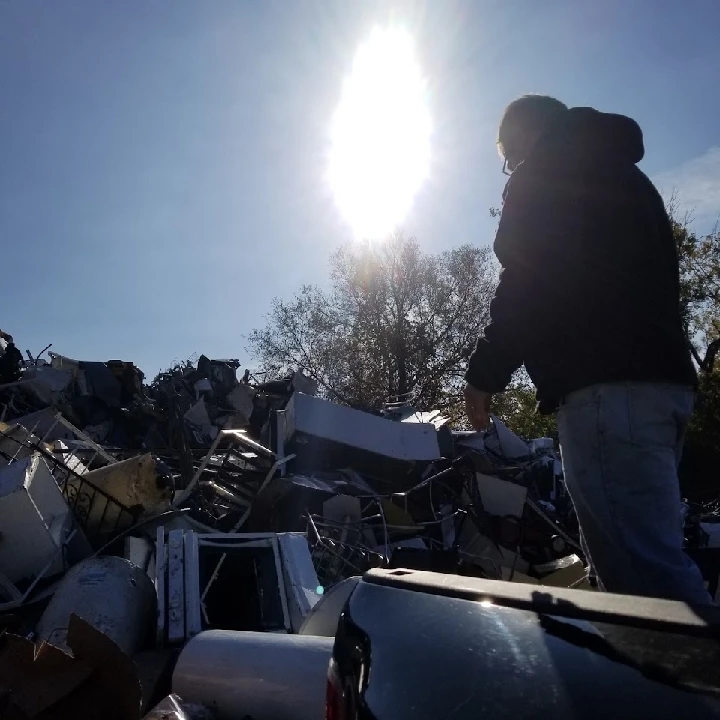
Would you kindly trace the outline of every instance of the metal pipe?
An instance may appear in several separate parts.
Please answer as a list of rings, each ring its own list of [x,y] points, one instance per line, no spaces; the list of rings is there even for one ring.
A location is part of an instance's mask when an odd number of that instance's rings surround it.
[[[256,720],[317,720],[324,717],[324,708],[327,670],[334,642],[333,638],[270,633],[213,630],[200,633],[187,643],[180,655],[172,677],[172,691],[188,702],[201,704],[212,710],[218,720],[236,720],[247,715]]]
[[[260,456],[273,461],[277,460],[275,453],[251,439],[244,430],[223,430],[219,432],[226,437],[232,437],[236,443],[243,445],[251,450]]]

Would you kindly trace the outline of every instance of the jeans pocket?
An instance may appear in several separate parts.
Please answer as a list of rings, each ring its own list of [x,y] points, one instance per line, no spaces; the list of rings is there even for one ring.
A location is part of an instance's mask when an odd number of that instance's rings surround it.
[[[557,424],[561,445],[570,443],[575,446],[584,441],[589,437],[597,435],[600,419],[600,410],[601,398],[598,392],[577,397],[570,396],[571,400],[562,404],[557,413]]]
[[[636,385],[631,386],[628,391],[628,403],[630,439],[637,444],[668,448],[675,448],[682,434],[683,429],[689,419],[690,410],[692,405],[691,395],[688,392],[689,402],[685,392],[678,389],[649,384],[645,386]]]

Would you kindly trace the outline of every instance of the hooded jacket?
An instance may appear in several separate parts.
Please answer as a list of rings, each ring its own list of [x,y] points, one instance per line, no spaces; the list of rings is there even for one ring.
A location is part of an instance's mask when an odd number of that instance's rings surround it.
[[[470,357],[466,380],[475,388],[493,393],[504,391],[513,372],[524,364],[536,387],[540,412],[553,412],[568,393],[594,384],[631,381],[696,385],[696,376],[680,317],[678,258],[670,221],[658,191],[636,165],[644,155],[643,139],[639,124],[625,116],[602,113],[591,108],[573,108],[562,113],[539,140],[528,158],[516,168],[504,191],[504,204],[494,246],[502,271],[491,309],[491,321]]]

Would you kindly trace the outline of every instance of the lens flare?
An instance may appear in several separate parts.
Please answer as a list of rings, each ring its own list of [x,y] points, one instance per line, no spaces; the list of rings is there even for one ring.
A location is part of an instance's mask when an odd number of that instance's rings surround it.
[[[415,56],[412,39],[405,30],[376,28],[368,40],[358,48],[350,74],[344,82],[339,103],[331,122],[331,142],[328,179],[340,213],[358,238],[376,239],[388,236],[405,218],[411,208],[416,195],[429,173],[430,157],[431,120],[428,108],[426,83]]]

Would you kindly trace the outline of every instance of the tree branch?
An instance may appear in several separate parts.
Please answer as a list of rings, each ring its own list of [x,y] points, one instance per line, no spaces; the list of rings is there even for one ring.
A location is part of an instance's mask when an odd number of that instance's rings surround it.
[[[688,340],[688,345],[693,356],[699,368],[702,368],[703,364],[703,361],[693,343]]]
[[[702,362],[700,367],[703,372],[708,373],[712,372],[718,352],[720,352],[720,339],[713,340],[706,350],[705,357]]]

